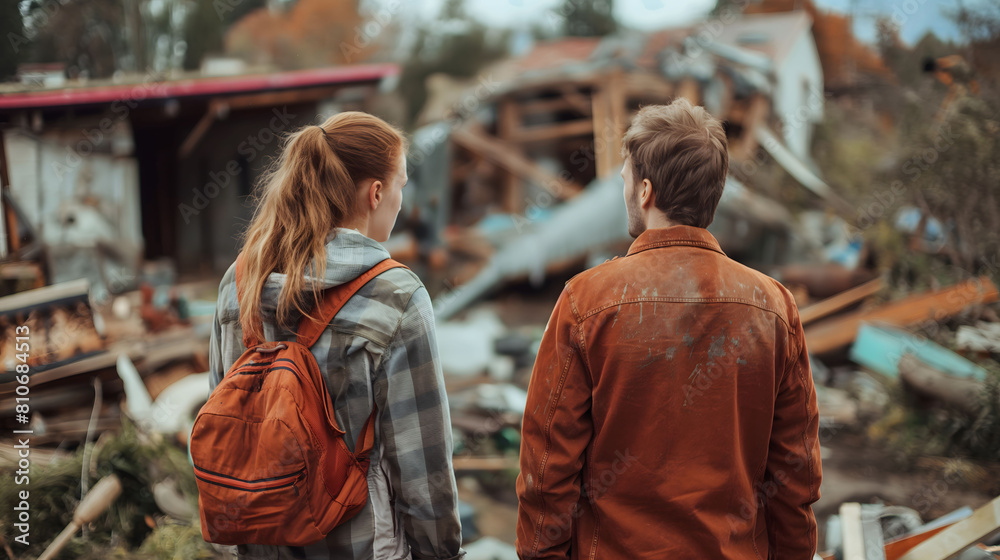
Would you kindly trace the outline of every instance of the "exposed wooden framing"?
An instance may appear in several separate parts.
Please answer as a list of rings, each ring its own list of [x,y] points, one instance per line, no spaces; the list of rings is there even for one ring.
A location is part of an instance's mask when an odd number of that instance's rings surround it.
[[[616,68],[607,74],[601,85],[596,88],[592,97],[596,170],[596,177],[601,178],[610,176],[617,172],[621,164],[620,149],[626,114],[626,94],[621,69]]]
[[[521,214],[524,205],[521,179],[515,171],[500,163],[502,171],[501,178],[502,207],[508,212],[514,214]],[[498,121],[497,125],[498,133],[501,142],[508,142],[517,135],[522,123],[518,105],[511,98],[507,97],[499,101],[498,108]],[[507,153],[516,158],[524,158],[519,147],[508,144]],[[480,142],[478,153],[490,150]],[[486,137],[486,135],[475,136],[471,129],[469,136],[474,139]]]
[[[517,78],[516,87],[506,89],[499,95],[515,95],[522,99],[546,90],[557,90],[564,85],[568,85],[579,88],[592,87],[604,79],[602,72],[596,70],[583,74],[568,76],[563,75],[547,76],[540,76],[532,78]]]
[[[513,138],[514,141],[525,143],[547,141],[569,137],[586,135],[594,132],[594,121],[590,119],[582,119],[563,122],[550,125],[526,128],[521,128]]]
[[[592,110],[588,102],[585,107],[579,107],[568,100],[564,97],[556,97],[554,98],[537,99],[521,102],[519,106],[521,114],[526,116],[541,113],[548,113],[563,110],[571,110],[582,111],[584,115],[590,116]]]
[[[583,187],[571,181],[566,181],[539,166],[501,140],[495,138],[480,132],[464,128],[457,128],[452,135],[452,140],[461,147],[493,163],[518,180],[528,180],[544,189],[557,198],[562,199],[570,198],[581,192]]]
[[[805,325],[830,315],[877,293],[883,286],[881,279],[875,279],[803,308],[800,311],[800,323]]]
[[[565,84],[560,87],[561,95],[573,108],[585,115],[588,114],[591,109],[591,102],[582,94],[581,94],[577,86],[569,84]]]
[[[628,72],[623,75],[626,93],[629,99],[636,99],[661,103],[669,102],[675,92],[674,86],[660,77],[656,75],[644,72]]]
[[[607,86],[601,85],[595,88],[592,97],[592,116],[595,168],[595,178],[602,178],[610,175],[611,169],[607,156],[607,146],[604,139],[609,137],[610,120],[609,99]]]
[[[251,94],[227,97],[225,101],[230,107],[236,109],[301,104],[331,97],[344,89],[343,85],[333,86]]]
[[[341,90],[344,86],[330,86],[332,87],[311,88],[285,91],[269,92],[215,98],[210,103],[205,113],[183,142],[179,150],[179,154],[182,159],[189,156],[217,118],[231,110],[273,106],[291,105],[309,102],[331,97]]]
[[[690,101],[692,105],[701,105],[700,86],[693,78],[687,77],[682,79],[676,91],[676,97],[683,97]]]
[[[225,101],[218,99],[212,99],[205,112],[191,131],[182,143],[178,152],[180,158],[187,158],[192,152],[203,137],[220,114],[228,110]]]
[[[611,128],[609,137],[605,138],[605,144],[607,148],[607,162],[611,167],[611,175],[617,173],[623,162],[621,155],[622,141],[626,126],[627,94],[623,77],[624,73],[620,67],[614,67],[610,73],[607,88]]]
[[[752,159],[758,146],[754,132],[755,128],[765,122],[769,111],[770,101],[762,95],[756,94],[750,101],[739,108],[733,108],[728,116],[729,120],[737,122],[742,127],[742,132],[739,137],[730,142],[730,152],[735,159]]]

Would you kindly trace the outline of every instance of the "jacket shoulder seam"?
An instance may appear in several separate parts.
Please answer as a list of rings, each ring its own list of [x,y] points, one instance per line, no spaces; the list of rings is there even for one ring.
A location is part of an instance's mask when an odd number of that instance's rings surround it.
[[[780,312],[773,308],[742,298],[695,298],[673,297],[657,297],[641,297],[617,300],[594,308],[586,313],[582,318],[583,321],[605,310],[625,304],[652,302],[675,303],[703,303],[707,304],[716,303],[737,303],[754,307],[771,313],[775,315],[780,319],[787,329],[791,330],[789,322]]]

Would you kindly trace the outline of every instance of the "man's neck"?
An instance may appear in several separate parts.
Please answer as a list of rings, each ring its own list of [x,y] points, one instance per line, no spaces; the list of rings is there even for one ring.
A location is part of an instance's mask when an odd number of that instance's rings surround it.
[[[670,227],[678,224],[672,221],[661,212],[657,211],[655,212],[650,212],[646,217],[646,229],[657,229]]]

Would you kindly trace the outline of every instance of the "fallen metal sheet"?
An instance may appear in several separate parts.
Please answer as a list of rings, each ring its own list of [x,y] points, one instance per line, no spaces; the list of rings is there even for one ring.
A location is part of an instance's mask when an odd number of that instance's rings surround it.
[[[576,197],[556,207],[549,218],[540,224],[531,232],[518,237],[500,249],[482,271],[468,282],[438,297],[435,302],[435,315],[438,320],[448,319],[508,278],[528,276],[539,280],[544,277],[547,263],[567,260],[583,255],[593,248],[619,240],[628,239],[627,222],[621,178],[595,181]]]
[[[906,355],[911,355],[932,368],[955,377],[970,378],[982,381],[986,376],[985,370],[966,359],[924,337],[916,336],[902,330],[864,323],[859,327],[857,337],[850,351],[850,358],[855,362],[881,374],[893,378],[898,377],[900,360]]]
[[[837,211],[851,217],[853,210],[847,202],[842,198],[793,153],[765,126],[759,126],[754,129],[755,137],[761,146],[773,157],[775,161],[803,186],[824,200],[834,205]]]

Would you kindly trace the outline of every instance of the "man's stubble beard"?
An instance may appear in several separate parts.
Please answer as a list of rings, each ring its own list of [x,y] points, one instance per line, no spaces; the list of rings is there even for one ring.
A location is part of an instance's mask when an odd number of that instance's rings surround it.
[[[628,226],[628,232],[632,238],[636,238],[647,229],[642,219],[636,194],[631,197],[626,199],[626,207]]]

